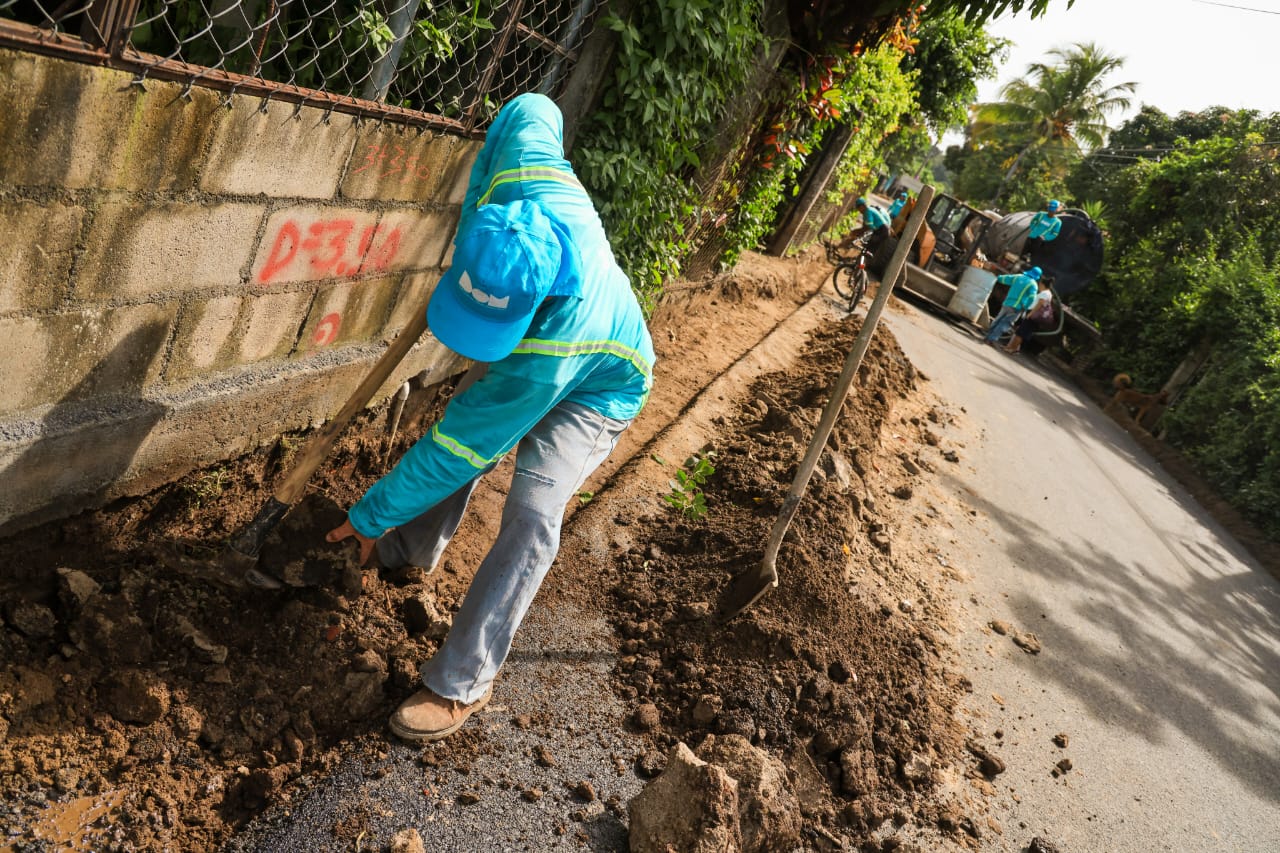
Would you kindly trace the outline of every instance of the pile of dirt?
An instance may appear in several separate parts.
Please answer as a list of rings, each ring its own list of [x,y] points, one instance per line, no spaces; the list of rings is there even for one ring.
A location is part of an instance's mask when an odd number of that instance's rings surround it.
[[[626,554],[623,580],[614,591],[613,618],[622,641],[616,688],[634,704],[633,726],[648,733],[654,749],[641,759],[641,772],[657,773],[676,744],[698,745],[708,736],[739,736],[783,759],[799,796],[809,843],[832,843],[841,836],[854,843],[869,843],[886,820],[940,827],[962,840],[972,821],[928,796],[943,769],[963,764],[963,738],[953,716],[962,686],[945,674],[938,621],[908,598],[920,572],[894,559],[901,503],[911,496],[910,471],[932,463],[904,452],[910,445],[937,454],[942,420],[936,408],[902,423],[890,422],[920,377],[885,331],[878,331],[781,551],[780,586],[739,618],[723,626],[710,616],[728,579],[758,560],[860,321],[853,317],[816,335],[805,363],[762,379],[712,448],[716,472],[705,485],[707,516],[693,521],[676,514],[641,519],[642,529],[628,533],[637,544]]]
[[[360,736],[381,731],[388,712],[417,686],[417,665],[433,652],[466,585],[447,569],[428,581],[417,571],[382,577],[355,564],[353,549],[325,546],[322,534],[343,521],[343,509],[382,473],[383,426],[371,418],[343,441],[310,493],[267,541],[259,563],[287,581],[279,593],[227,587],[216,568],[218,550],[189,547],[175,560],[173,542],[219,542],[246,522],[264,498],[264,483],[289,464],[297,438],[286,436],[273,453],[201,473],[148,496],[26,532],[8,542],[0,562],[0,836],[0,850],[89,849],[101,850],[214,849],[270,801],[291,796],[289,787],[325,770],[344,744],[378,750],[379,738],[363,744]],[[435,388],[416,400],[416,418],[402,434],[404,447],[418,436],[442,402]]]

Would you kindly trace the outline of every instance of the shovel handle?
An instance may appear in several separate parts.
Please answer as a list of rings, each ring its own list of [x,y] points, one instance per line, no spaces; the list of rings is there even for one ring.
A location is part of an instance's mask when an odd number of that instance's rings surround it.
[[[798,469],[771,533],[762,565],[776,576],[776,559],[782,541],[798,508],[812,473],[828,439],[879,321],[883,309],[892,293],[894,284],[902,270],[911,247],[924,221],[935,192],[932,186],[927,185],[922,188],[880,285],[828,400],[805,456]]]
[[[400,332],[336,415],[311,437],[289,472],[273,493],[273,499],[287,508],[300,498],[310,477],[328,455],[335,441],[357,412],[363,409],[427,328],[426,310],[424,306],[414,313],[410,321]]]

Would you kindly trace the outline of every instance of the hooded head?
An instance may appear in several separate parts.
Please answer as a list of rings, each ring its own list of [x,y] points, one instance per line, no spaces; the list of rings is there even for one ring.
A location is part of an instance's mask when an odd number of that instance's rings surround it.
[[[428,324],[433,334],[445,345],[469,359],[486,362],[498,361],[510,354],[526,332],[537,309],[554,285],[561,267],[563,249],[549,218],[535,202],[522,200],[506,205],[482,205],[455,242],[452,264],[432,294],[427,310]]]
[[[865,197],[858,197],[855,202],[855,206],[859,209],[864,209],[867,205],[867,201]]]
[[[902,189],[897,193],[897,198],[905,200],[909,197],[909,193],[906,189]]]
[[[1023,274],[1035,281],[1038,281],[1042,275],[1041,267],[1035,266],[1031,267],[1031,268],[1024,270]]]

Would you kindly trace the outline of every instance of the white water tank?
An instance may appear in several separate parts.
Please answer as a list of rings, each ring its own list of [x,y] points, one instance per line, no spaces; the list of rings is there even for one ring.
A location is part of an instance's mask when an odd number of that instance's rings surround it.
[[[955,292],[947,306],[949,312],[976,323],[986,305],[996,277],[995,273],[978,267],[968,266],[962,274]]]

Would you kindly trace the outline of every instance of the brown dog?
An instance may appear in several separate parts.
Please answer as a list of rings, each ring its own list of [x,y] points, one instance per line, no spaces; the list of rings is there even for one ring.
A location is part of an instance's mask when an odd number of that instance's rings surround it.
[[[1151,394],[1143,393],[1132,388],[1132,378],[1121,372],[1112,379],[1115,392],[1104,410],[1109,414],[1116,415],[1122,411],[1131,415],[1139,425],[1143,424],[1148,414],[1158,406],[1162,406],[1168,403],[1169,395],[1165,390]]]

